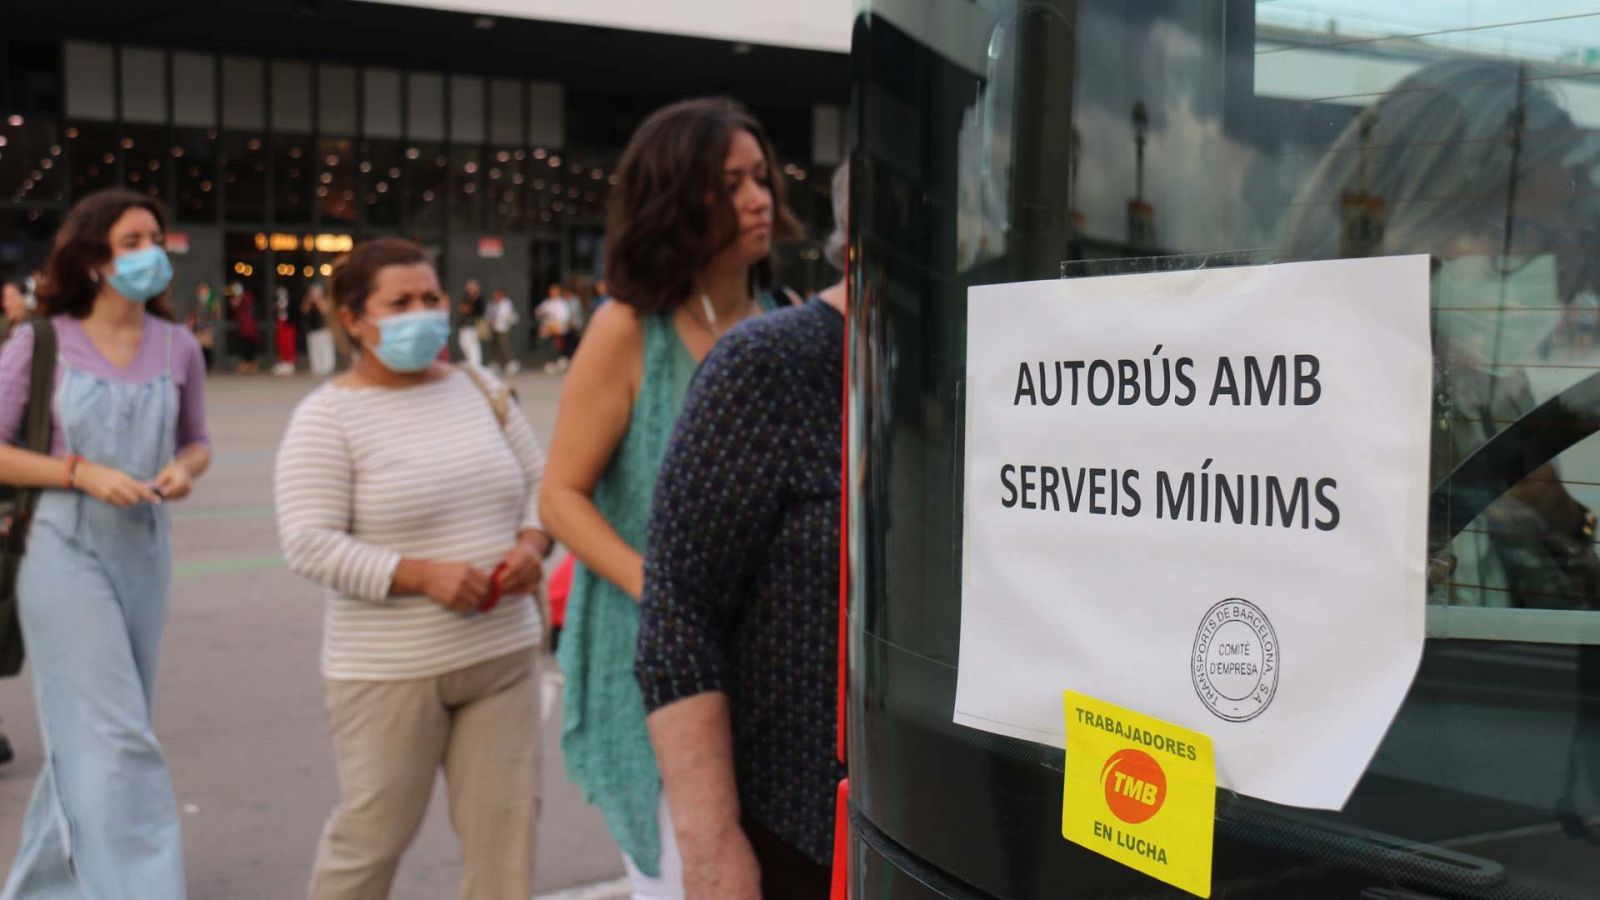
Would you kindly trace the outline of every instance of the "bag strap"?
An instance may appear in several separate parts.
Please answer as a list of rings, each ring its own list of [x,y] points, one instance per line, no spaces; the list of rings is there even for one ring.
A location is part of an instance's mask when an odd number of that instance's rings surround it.
[[[25,432],[26,448],[36,453],[50,454],[52,439],[52,408],[51,398],[54,391],[55,372],[58,352],[58,338],[53,324],[46,318],[31,320],[34,340],[30,377],[30,386],[25,416]]]
[[[509,404],[512,393],[511,387],[502,385],[499,390],[492,389],[482,375],[475,367],[468,364],[461,368],[488,402],[502,431],[506,428],[509,415]]]

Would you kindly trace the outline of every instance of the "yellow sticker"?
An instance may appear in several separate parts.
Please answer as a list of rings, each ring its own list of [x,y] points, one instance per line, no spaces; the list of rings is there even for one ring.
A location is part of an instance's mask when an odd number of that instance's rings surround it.
[[[1065,691],[1066,751],[1062,833],[1068,840],[1198,896],[1210,897],[1216,784],[1212,743],[1208,736],[1071,691]]]

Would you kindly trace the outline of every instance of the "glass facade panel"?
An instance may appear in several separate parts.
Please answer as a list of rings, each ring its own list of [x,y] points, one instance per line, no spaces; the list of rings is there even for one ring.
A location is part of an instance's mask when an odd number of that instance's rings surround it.
[[[149,123],[165,123],[168,117],[166,55],[163,50],[125,46],[120,49],[121,71],[119,86],[121,93],[121,117],[124,122]]]
[[[398,71],[386,69],[367,69],[362,72],[364,89],[362,104],[364,134],[369,137],[386,138],[398,138],[402,136],[401,119],[402,114],[401,91],[401,77]]]
[[[429,73],[408,73],[407,78],[407,137],[415,140],[428,141],[444,140],[444,79],[441,75]]]
[[[449,140],[455,143],[482,143],[485,139],[484,82],[478,78],[454,76],[449,79],[450,102],[449,117]]]
[[[264,61],[258,58],[226,56],[222,62],[222,115],[224,128],[258,130],[266,127],[266,89]]]
[[[272,61],[271,66],[271,127],[276,132],[307,133],[312,130],[312,107],[313,103],[312,80],[312,68],[308,63],[281,61]]]
[[[115,127],[109,124],[96,122],[70,123],[66,131],[71,179],[70,198],[74,202],[91,193],[118,184],[118,136]]]
[[[229,222],[260,224],[268,221],[267,163],[270,158],[265,140],[259,133],[241,132],[223,132],[222,143],[225,163],[223,181],[226,217]]]
[[[64,46],[63,63],[66,87],[65,113],[68,117],[90,120],[109,121],[115,119],[115,70],[113,49],[108,45],[68,41]]]
[[[14,126],[7,123],[0,123],[0,173],[0,198],[14,203],[30,205],[60,203],[64,198],[64,149],[59,129],[51,122],[39,120],[24,120],[22,124]]]
[[[444,213],[450,189],[449,164],[443,144],[418,142],[407,147],[405,169],[406,175],[410,228],[416,234],[431,234],[440,232],[444,224]]]
[[[315,191],[322,221],[350,225],[356,224],[360,217],[358,205],[359,176],[354,141],[349,139],[325,139],[318,142],[321,167]]]
[[[483,229],[483,187],[482,154],[479,147],[457,145],[452,148],[450,156],[452,175],[451,221],[454,228],[466,231],[474,231]]]
[[[187,52],[176,52],[172,54],[174,91],[173,96],[174,121],[178,125],[213,129],[217,123],[217,61],[213,55]]]
[[[178,221],[202,223],[216,221],[218,207],[217,172],[217,132],[211,129],[197,128],[178,128],[177,133],[177,149],[174,161],[177,171],[177,194],[174,205]]]
[[[168,130],[163,126],[146,126],[126,125],[121,140],[126,185],[129,189],[166,203],[168,192],[167,180],[172,159]]]
[[[317,166],[316,154],[308,137],[280,134],[274,138],[273,157],[275,206],[274,221],[286,224],[305,224],[311,221],[316,182]]]
[[[485,164],[485,182],[490,216],[489,231],[516,231],[526,228],[527,177],[524,170],[528,154],[519,148],[499,148],[491,151]]]
[[[318,116],[319,130],[326,135],[351,136],[357,134],[357,88],[356,71],[352,66],[322,65],[318,67]]]
[[[400,142],[373,140],[362,143],[363,153],[358,168],[361,174],[366,206],[366,222],[369,227],[390,231],[400,229],[403,219],[405,184],[404,173],[405,169],[404,148]]]

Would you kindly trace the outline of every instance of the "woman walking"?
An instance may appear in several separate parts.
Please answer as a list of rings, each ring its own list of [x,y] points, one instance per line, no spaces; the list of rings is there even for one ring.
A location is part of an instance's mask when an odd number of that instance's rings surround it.
[[[0,445],[0,482],[42,489],[18,579],[19,613],[47,758],[26,814],[18,853],[0,899],[62,896],[184,898],[185,886],[179,823],[168,770],[151,725],[157,657],[167,612],[171,573],[168,503],[186,498],[212,459],[203,413],[204,362],[194,336],[172,321],[165,295],[173,272],[164,248],[166,217],[160,205],[142,195],[110,190],[87,197],[72,210],[56,239],[38,301],[58,337],[52,454],[40,455],[14,446],[29,390],[35,331],[21,330],[0,353]]]
[[[450,337],[449,307],[432,264],[418,244],[383,238],[357,247],[334,272],[330,291],[340,323],[360,348],[353,368],[310,394],[294,413],[277,460],[275,489],[281,542],[290,569],[327,587],[322,656],[326,709],[335,748],[341,796],[321,838],[309,893],[315,899],[387,897],[398,863],[424,816],[436,774],[442,767],[464,860],[459,898],[525,900],[532,892],[539,707],[534,651],[542,636],[543,615],[533,598],[551,542],[541,529],[536,504],[543,462],[538,442],[516,403],[484,374],[436,361]]]
[[[772,241],[797,236],[799,229],[785,205],[775,155],[759,123],[731,100],[699,98],[658,110],[635,132],[623,156],[607,229],[607,279],[617,298],[597,310],[565,381],[540,508],[550,529],[579,558],[558,658],[566,674],[563,748],[569,775],[599,807],[623,851],[636,897],[680,897],[682,876],[633,668],[648,510],[667,442],[695,370],[717,340],[734,325],[779,304],[764,292],[773,285]]]

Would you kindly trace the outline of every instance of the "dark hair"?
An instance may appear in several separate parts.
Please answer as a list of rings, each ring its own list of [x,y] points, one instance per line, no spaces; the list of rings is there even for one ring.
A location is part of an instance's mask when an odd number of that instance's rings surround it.
[[[398,238],[381,238],[359,244],[347,254],[335,263],[328,289],[337,308],[347,308],[357,316],[364,313],[366,300],[371,292],[378,272],[386,267],[400,265],[432,264],[431,260],[421,246],[411,241]]]
[[[738,235],[736,214],[721,172],[730,145],[737,131],[748,131],[760,145],[770,173],[774,212],[773,239],[786,241],[801,236],[801,228],[787,206],[774,151],[762,125],[740,105],[728,98],[704,98],[679,102],[656,111],[634,132],[622,157],[609,207],[606,240],[606,278],[616,297],[642,314],[657,314],[674,308],[692,292],[694,275]],[[752,288],[765,290],[775,282],[774,262],[770,256],[752,267]]]
[[[150,211],[164,235],[168,220],[162,204],[150,197],[119,189],[110,189],[91,194],[72,208],[58,232],[37,291],[41,315],[65,314],[81,320],[90,314],[101,286],[92,273],[114,256],[109,240],[111,228],[127,211],[138,208]],[[174,320],[168,300],[167,291],[145,304],[150,313],[168,321]]]

